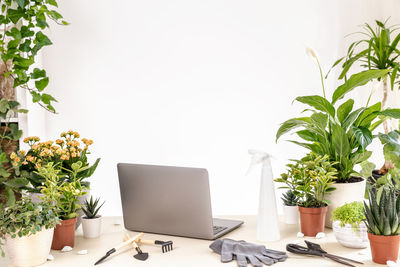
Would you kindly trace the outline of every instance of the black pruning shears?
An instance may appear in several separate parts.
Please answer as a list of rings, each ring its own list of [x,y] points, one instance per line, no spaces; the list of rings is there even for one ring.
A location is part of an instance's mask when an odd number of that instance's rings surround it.
[[[356,266],[348,262],[350,262],[358,264],[364,264],[364,263],[343,257],[330,254],[323,250],[319,244],[313,243],[309,241],[305,240],[307,247],[305,247],[295,244],[289,244],[286,246],[286,250],[292,253],[304,255],[320,256],[321,257],[327,258],[342,264],[349,266],[356,267]]]

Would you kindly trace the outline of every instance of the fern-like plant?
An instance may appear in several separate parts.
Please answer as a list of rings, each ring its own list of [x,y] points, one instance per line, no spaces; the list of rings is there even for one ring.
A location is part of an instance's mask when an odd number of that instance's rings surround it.
[[[296,206],[299,200],[299,199],[294,193],[292,190],[289,190],[284,193],[283,193],[281,198],[285,206]]]
[[[400,214],[400,199],[396,192],[395,188],[385,188],[382,190],[377,190],[373,188],[369,190],[368,197],[369,204],[364,203],[364,211],[366,219],[365,222],[370,233],[376,235],[380,235],[389,236],[396,235],[400,234],[400,222],[399,218]]]
[[[99,217],[97,216],[98,212],[105,202],[103,202],[99,207],[99,199],[98,197],[95,201],[91,195],[89,202],[88,200],[85,201],[85,205],[82,208],[82,210],[85,214],[88,219],[91,219]]]

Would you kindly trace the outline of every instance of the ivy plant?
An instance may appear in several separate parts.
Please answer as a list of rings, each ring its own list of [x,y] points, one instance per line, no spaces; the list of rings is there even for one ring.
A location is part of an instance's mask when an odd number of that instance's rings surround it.
[[[27,90],[31,94],[33,102],[40,105],[51,112],[56,112],[52,104],[56,99],[49,94],[44,93],[44,89],[49,85],[49,79],[45,70],[41,68],[34,67],[36,56],[42,48],[51,45],[52,43],[48,36],[44,33],[46,28],[49,28],[49,22],[50,20],[62,25],[68,24],[57,10],[58,5],[56,0],[3,0],[1,3],[0,26],[0,44],[1,64],[5,66],[6,70],[5,77],[11,76],[13,80],[13,88],[19,86]]]
[[[0,209],[0,247],[3,258],[5,255],[2,246],[4,239],[8,236],[15,238],[32,235],[45,229],[50,229],[55,227],[60,221],[56,214],[53,206],[47,202],[35,203],[27,197],[25,197],[6,209]]]

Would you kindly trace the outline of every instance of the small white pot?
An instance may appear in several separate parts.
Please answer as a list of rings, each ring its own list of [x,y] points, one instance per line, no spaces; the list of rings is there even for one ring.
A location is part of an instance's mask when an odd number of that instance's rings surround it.
[[[5,247],[6,253],[9,258],[11,263],[15,266],[20,267],[24,267],[37,266],[42,264],[46,262],[49,255],[53,237],[54,228],[50,229],[43,229],[43,230],[33,235],[26,236],[22,237],[11,238],[11,236],[6,236],[6,243]]]
[[[284,222],[287,224],[298,224],[299,220],[299,216],[298,207],[296,206],[289,206],[283,205],[284,217]]]
[[[330,203],[328,206],[328,211],[326,216],[325,225],[327,227],[332,228],[332,223],[331,218],[333,210],[347,203],[350,203],[356,201],[363,202],[365,193],[366,180],[364,178],[362,181],[353,183],[334,183],[333,185],[336,189],[326,196],[326,199],[330,201]]]
[[[101,232],[102,217],[101,216],[94,218],[90,219],[85,216],[86,217],[82,217],[82,220],[83,234],[85,238],[96,238],[100,236]]]
[[[349,224],[346,224],[343,226],[340,225],[340,221],[334,221],[332,225],[333,231],[336,238],[338,242],[342,245],[346,247],[353,248],[366,248],[369,243],[367,231],[367,228],[364,222],[361,222],[356,228]]]

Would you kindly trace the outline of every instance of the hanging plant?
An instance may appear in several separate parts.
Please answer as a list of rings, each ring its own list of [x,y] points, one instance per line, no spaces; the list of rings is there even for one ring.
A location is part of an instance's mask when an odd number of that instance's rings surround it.
[[[3,71],[1,78],[5,84],[12,84],[13,89],[19,86],[25,89],[31,94],[33,102],[40,105],[51,112],[56,112],[52,104],[56,99],[49,94],[44,93],[44,89],[49,85],[49,79],[45,70],[41,68],[33,67],[35,63],[37,54],[44,47],[53,44],[44,31],[45,29],[50,27],[48,23],[50,20],[62,25],[68,24],[63,18],[61,14],[56,11],[58,5],[56,0],[3,0],[1,3],[0,28],[0,51],[1,59],[0,64]],[[1,95],[6,96],[11,94],[3,91]]]

